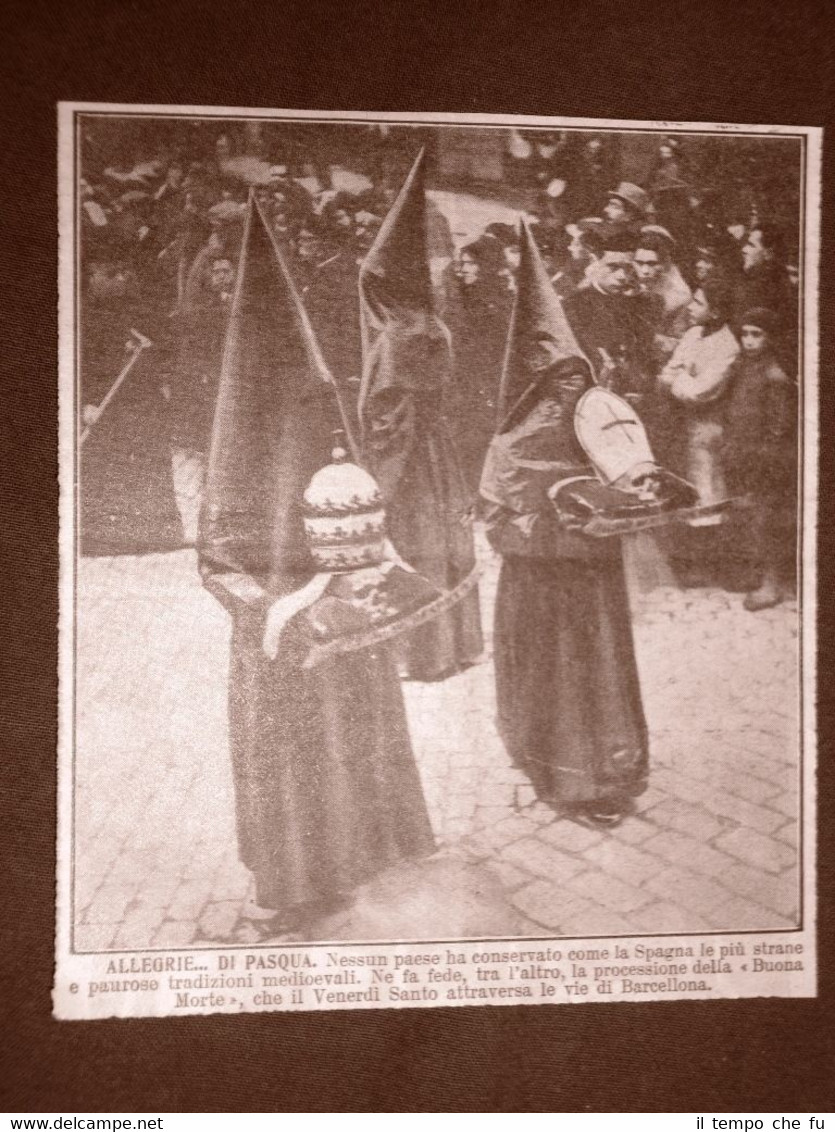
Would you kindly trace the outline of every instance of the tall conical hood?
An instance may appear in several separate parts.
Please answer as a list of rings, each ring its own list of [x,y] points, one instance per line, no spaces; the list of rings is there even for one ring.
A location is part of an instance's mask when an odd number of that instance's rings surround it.
[[[371,402],[388,390],[398,388],[433,396],[437,395],[450,367],[450,345],[448,331],[435,313],[427,245],[427,229],[424,178],[424,154],[421,150],[360,269],[360,288],[363,360],[363,374],[359,400],[360,415],[364,419]]]
[[[253,194],[249,201],[235,292],[223,356],[199,538],[200,554],[216,563],[231,562],[253,574],[283,576],[306,572],[311,567],[302,524],[301,497],[313,473],[328,460],[333,431],[340,423],[331,378],[284,259]]]
[[[580,359],[591,376],[591,369],[570,327],[559,299],[550,281],[527,222],[522,219],[520,239],[520,261],[517,276],[517,288],[512,312],[500,389],[497,423],[499,432],[505,431],[516,421],[540,379],[529,367],[528,359],[537,342],[548,341],[555,349],[559,360]]]
[[[421,150],[401,190],[384,220],[360,270],[360,288],[371,316],[382,321],[401,310],[432,309],[432,288],[428,258],[425,189],[425,151]]]

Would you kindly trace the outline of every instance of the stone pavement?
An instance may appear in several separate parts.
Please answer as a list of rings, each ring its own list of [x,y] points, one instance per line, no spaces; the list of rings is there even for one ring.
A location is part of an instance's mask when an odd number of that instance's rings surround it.
[[[621,827],[604,833],[576,825],[537,801],[525,776],[511,767],[494,729],[493,673],[488,650],[485,662],[439,685],[404,684],[414,746],[439,847],[435,858],[386,873],[359,892],[354,907],[317,925],[311,938],[345,940],[623,934],[785,928],[797,922],[797,614],[794,602],[754,614],[743,611],[740,594],[675,588],[648,540],[629,551],[636,642],[651,743],[651,785]],[[75,850],[75,946],[78,950],[158,948],[221,940],[252,942],[243,917],[250,877],[237,860],[225,717],[228,617],[198,583],[193,551],[137,558],[87,559],[79,562]],[[485,627],[489,629],[498,564],[480,536]]]

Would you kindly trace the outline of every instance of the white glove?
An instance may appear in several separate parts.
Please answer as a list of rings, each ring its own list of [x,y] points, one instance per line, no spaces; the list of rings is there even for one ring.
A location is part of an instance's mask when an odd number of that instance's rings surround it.
[[[281,634],[292,617],[315,602],[324,592],[331,579],[331,573],[322,573],[316,575],[301,589],[277,599],[268,610],[262,645],[265,655],[273,661],[277,656]]]

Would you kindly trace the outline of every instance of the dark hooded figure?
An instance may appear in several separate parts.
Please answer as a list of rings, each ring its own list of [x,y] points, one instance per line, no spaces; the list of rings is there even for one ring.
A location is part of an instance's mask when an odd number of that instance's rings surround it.
[[[450,368],[450,335],[435,313],[427,254],[422,152],[361,266],[360,281],[363,346],[363,374],[358,408],[362,430],[362,462],[378,481],[386,503],[392,542],[406,561],[441,590],[451,591],[470,585],[469,593],[446,614],[410,635],[402,655],[403,672],[411,679],[429,681],[445,678],[479,660],[483,647],[475,572],[475,556],[472,523],[472,496],[467,488],[442,410]]]
[[[584,822],[614,826],[628,808],[630,798],[645,790],[648,770],[648,743],[639,687],[620,545],[612,539],[595,540],[561,526],[548,492],[559,480],[592,472],[574,432],[575,403],[592,381],[590,367],[573,336],[547,278],[529,230],[524,228],[519,280],[502,387],[499,430],[488,452],[481,484],[490,543],[502,557],[495,612],[494,652],[499,730],[512,761],[530,777],[539,798]]]
[[[313,475],[329,461],[332,427],[340,420],[329,373],[279,249],[260,207],[251,199],[223,361],[199,538],[200,566],[205,585],[233,616],[229,679],[229,738],[235,789],[239,854],[255,882],[252,930],[266,937],[283,929],[304,927],[387,867],[432,851],[433,841],[410,741],[396,664],[385,644],[333,656],[314,668],[306,667],[314,624],[305,610],[325,592],[305,535],[302,497]]]

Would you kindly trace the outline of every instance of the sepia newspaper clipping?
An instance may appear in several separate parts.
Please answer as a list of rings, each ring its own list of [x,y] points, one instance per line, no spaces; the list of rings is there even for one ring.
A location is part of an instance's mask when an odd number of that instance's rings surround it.
[[[242,1012],[816,996],[815,681],[820,129],[783,126],[64,103],[59,107],[61,576],[58,882],[54,1016],[64,1020]]]

